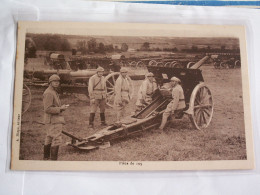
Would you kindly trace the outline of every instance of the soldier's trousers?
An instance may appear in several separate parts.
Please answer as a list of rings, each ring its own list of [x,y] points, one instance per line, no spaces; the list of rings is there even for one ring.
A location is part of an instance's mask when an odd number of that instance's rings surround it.
[[[105,112],[106,100],[107,99],[95,99],[95,102],[91,103],[93,102],[90,102],[90,113],[96,113],[98,106],[100,109],[100,113],[104,113]]]
[[[123,103],[115,105],[115,107],[117,115],[117,121],[119,121],[125,116],[126,108],[127,104],[128,106],[128,102],[124,101],[121,102]]]
[[[44,144],[46,145],[51,144],[51,146],[58,146],[62,144],[62,134],[63,124],[47,124],[45,125],[47,132],[47,136],[46,134],[45,142]]]

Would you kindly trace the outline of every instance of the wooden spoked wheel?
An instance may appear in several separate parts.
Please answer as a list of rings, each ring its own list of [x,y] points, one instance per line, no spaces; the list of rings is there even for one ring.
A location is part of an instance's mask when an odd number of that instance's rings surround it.
[[[23,114],[29,109],[31,102],[31,92],[29,88],[26,84],[23,84],[23,89],[22,96],[23,94],[22,101],[22,114]]]
[[[178,61],[172,61],[170,65],[170,67],[174,67],[177,62]]]
[[[240,68],[241,67],[241,63],[240,60],[236,60],[234,64],[235,64],[235,68]]]
[[[130,64],[131,67],[136,67],[137,62],[135,61],[131,61]]]
[[[214,68],[219,69],[220,67],[220,63],[218,62],[214,62]]]
[[[107,96],[106,103],[109,107],[113,107],[114,101],[115,93],[114,89],[115,83],[120,74],[119,72],[115,72],[110,74],[105,77],[106,88],[107,88],[106,94]]]
[[[164,67],[170,67],[171,63],[172,62],[166,62],[164,65]]]
[[[138,61],[136,65],[136,67],[145,67],[145,65],[143,61]]]
[[[159,62],[156,64],[157,65],[155,66],[162,67],[164,66],[163,62]]]
[[[225,62],[221,62],[220,65],[221,68],[229,68],[227,63]]]
[[[156,66],[157,62],[155,60],[151,60],[151,62],[150,60],[148,65],[151,66]]]
[[[191,121],[195,128],[199,130],[207,128],[210,123],[212,119],[213,113],[213,100],[211,92],[209,88],[203,83],[201,83],[196,86],[193,91],[191,96],[189,108],[191,111],[189,115]]]

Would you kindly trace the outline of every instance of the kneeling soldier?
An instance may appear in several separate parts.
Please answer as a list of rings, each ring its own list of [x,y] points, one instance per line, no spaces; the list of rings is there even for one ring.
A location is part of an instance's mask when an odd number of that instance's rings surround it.
[[[166,124],[168,117],[176,112],[177,112],[184,109],[186,107],[185,103],[184,94],[183,90],[180,84],[181,80],[176,77],[172,77],[171,80],[171,87],[173,87],[172,92],[172,96],[173,100],[168,104],[166,110],[164,111],[161,124],[159,128],[162,131],[164,128]]]
[[[154,79],[154,74],[150,72],[146,75],[146,78],[141,85],[138,92],[136,106],[136,113],[141,111],[144,107],[152,102],[152,96],[157,88],[157,85]]]
[[[105,126],[106,124],[105,119],[105,115],[106,95],[106,85],[104,75],[103,77],[104,70],[102,67],[98,67],[97,70],[97,74],[93,75],[89,80],[88,90],[90,99],[90,109],[89,126],[90,128],[94,128],[94,123],[95,113],[96,113],[98,106],[100,109],[100,113],[101,125]]]
[[[44,121],[47,132],[44,145],[44,160],[49,160],[47,159],[51,158],[51,160],[57,160],[59,147],[62,143],[62,135],[61,137],[63,126],[65,123],[64,117],[62,116],[62,112],[66,110],[68,106],[64,105],[61,105],[61,104],[57,90],[60,84],[60,78],[59,76],[54,74],[49,79],[49,86],[45,91],[43,95],[44,115]]]
[[[115,90],[114,107],[117,113],[117,121],[118,121],[125,116],[125,110],[127,105],[130,101],[131,98],[132,100],[133,92],[133,87],[131,78],[127,75],[127,69],[125,68],[121,68],[120,71],[120,75],[117,79],[115,83],[114,90]]]

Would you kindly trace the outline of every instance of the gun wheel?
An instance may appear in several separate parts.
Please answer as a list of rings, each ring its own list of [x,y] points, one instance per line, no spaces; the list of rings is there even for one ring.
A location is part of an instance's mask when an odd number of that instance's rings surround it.
[[[22,114],[23,114],[29,109],[31,102],[31,92],[29,88],[26,84],[23,84],[23,90],[22,105]]]
[[[137,63],[136,61],[132,61],[132,63],[131,61],[129,65],[132,67],[136,67]]]
[[[136,67],[145,67],[145,65],[143,61],[138,61],[136,65]]]
[[[155,60],[151,60],[151,62],[150,60],[148,65],[151,66],[156,66],[157,62]]]
[[[234,64],[235,66],[235,68],[240,68],[241,67],[241,63],[240,60],[236,60]]]
[[[107,87],[106,95],[107,93],[106,103],[109,107],[113,107],[114,101],[115,92],[114,89],[115,83],[120,74],[119,72],[115,72],[110,74],[105,77],[106,89]]]
[[[203,83],[201,83],[195,87],[192,93],[190,103],[190,109],[193,110],[191,114],[189,116],[191,121],[195,128],[199,130],[207,128],[211,121],[213,116],[213,100],[211,92],[209,88]]]

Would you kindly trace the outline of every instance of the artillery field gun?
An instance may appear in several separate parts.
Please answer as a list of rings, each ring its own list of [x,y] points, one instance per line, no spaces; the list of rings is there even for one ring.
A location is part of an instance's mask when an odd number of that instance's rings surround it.
[[[214,63],[214,67],[217,69],[227,69],[227,68],[231,69],[236,68],[240,68],[241,66],[240,53],[208,53],[207,55],[211,56],[211,60],[212,59]]]
[[[178,118],[182,118],[184,114],[188,115],[192,123],[196,129],[204,129],[210,124],[213,114],[213,98],[210,90],[204,82],[201,70],[199,68],[205,61],[209,59],[209,56],[205,56],[191,67],[187,69],[187,68],[158,67],[156,66],[147,66],[148,70],[153,73],[159,86],[163,86],[166,83],[168,83],[171,77],[175,76],[181,79],[183,88],[185,95],[185,100],[186,106],[185,110],[176,117]],[[167,95],[167,93],[159,87],[159,90],[154,95],[152,103],[148,105],[138,113],[130,116],[126,117],[118,123],[112,124],[102,129],[93,135],[85,138],[79,138],[65,131],[62,133],[72,138],[68,145],[81,150],[90,150],[105,147],[110,145],[110,141],[114,139],[126,137],[130,135],[154,128],[158,127],[161,122],[162,115],[168,104],[171,100],[171,96]]]

